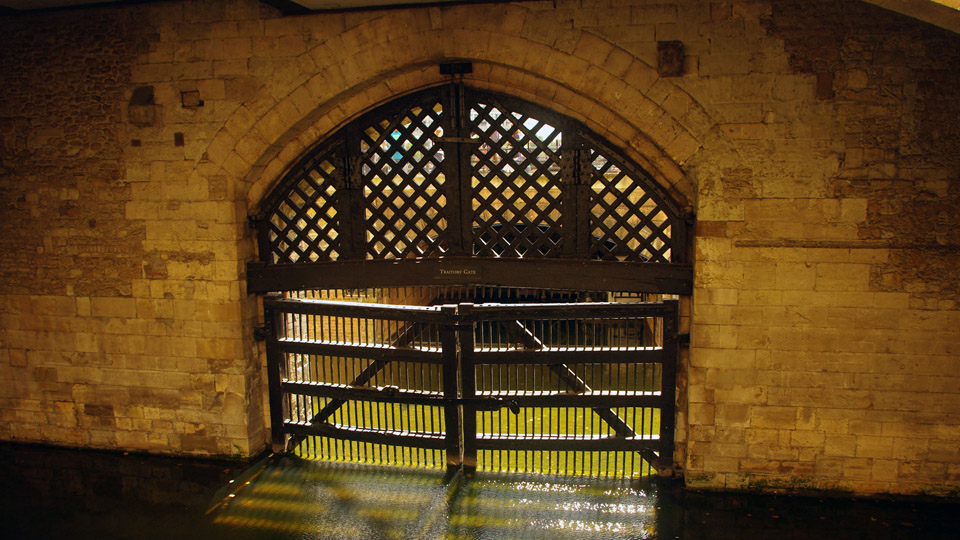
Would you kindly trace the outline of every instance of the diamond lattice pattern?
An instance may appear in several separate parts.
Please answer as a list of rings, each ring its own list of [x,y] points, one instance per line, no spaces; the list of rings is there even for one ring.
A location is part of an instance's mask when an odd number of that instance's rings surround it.
[[[642,184],[619,165],[595,148],[589,148],[590,167],[588,167],[591,190],[591,210],[590,219],[591,241],[591,253],[594,258],[629,261],[671,262],[671,220],[655,199],[643,189]]]
[[[471,138],[478,142],[470,157],[473,219],[473,250],[475,255],[505,257],[537,257],[558,256],[562,239],[560,223],[561,187],[559,154],[563,137],[559,129],[535,118],[507,109],[497,103],[476,103],[470,108]]]
[[[443,209],[446,204],[446,197],[443,191],[444,175],[441,171],[444,153],[439,142],[444,133],[441,125],[442,105],[438,100],[407,108],[397,115],[365,127],[360,134],[361,170],[366,225],[367,257],[372,259],[440,256],[445,250],[442,237],[446,225]]]
[[[328,154],[314,161],[312,165],[302,170],[283,200],[278,205],[267,221],[268,242],[270,246],[272,261],[276,263],[300,262],[337,259],[339,246],[338,215],[336,208],[338,194],[331,180],[336,170],[332,156]]]

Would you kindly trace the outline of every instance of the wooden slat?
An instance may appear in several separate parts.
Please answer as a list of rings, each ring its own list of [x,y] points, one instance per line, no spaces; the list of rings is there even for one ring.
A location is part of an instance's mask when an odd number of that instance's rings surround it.
[[[353,400],[375,402],[381,402],[442,406],[447,404],[442,393],[405,390],[393,388],[375,387],[360,387],[316,382],[282,381],[281,388],[285,393],[326,398],[331,398],[341,401]]]
[[[514,393],[504,392],[480,392],[474,397],[466,396],[462,398],[445,398],[443,394],[438,392],[426,392],[380,387],[358,387],[317,382],[283,381],[281,387],[283,393],[334,399],[340,401],[353,400],[375,402],[386,402],[435,406],[442,406],[461,403],[470,405],[480,410],[492,410],[509,406],[515,404],[520,407],[591,408],[634,408],[638,407],[655,408],[662,406],[663,400],[659,392],[613,392],[609,393],[537,392]],[[324,415],[324,419],[330,415]]]
[[[460,407],[451,401],[459,397],[459,375],[457,367],[458,362],[457,329],[453,326],[444,326],[441,331],[441,337],[444,353],[444,363],[442,375],[442,389],[444,397],[451,402],[444,406],[444,424],[445,430],[443,446],[445,450],[447,469],[451,470],[459,468],[462,464],[462,436]],[[452,310],[447,306],[446,311]]]
[[[401,431],[361,429],[349,429],[328,424],[311,424],[304,422],[296,422],[286,421],[283,425],[285,432],[302,436],[324,436],[344,440],[410,447],[434,449],[444,449],[444,436],[440,434],[430,434]]]
[[[641,363],[662,363],[664,358],[662,350],[658,348],[651,348],[627,350],[611,350],[598,347],[566,350],[554,349],[528,350],[488,350],[481,349],[476,351],[476,364],[611,364],[620,363],[624,364]]]
[[[518,395],[505,393],[480,393],[478,397],[488,397],[500,399],[504,407],[512,402],[521,407],[583,408],[601,408],[605,409],[616,408],[657,408],[661,406],[663,400],[659,392],[647,392],[592,393],[560,392],[533,394],[527,393]]]
[[[427,350],[416,348],[397,348],[330,342],[288,341],[282,340],[277,342],[280,351],[288,353],[319,355],[387,361],[398,361],[433,364],[443,363],[440,350]]]
[[[647,450],[654,451],[659,450],[660,442],[655,436],[646,438],[627,438],[616,436],[590,436],[555,438],[534,437],[479,433],[477,437],[476,444],[478,450],[560,451],[636,451]]]
[[[440,322],[449,321],[450,317],[442,314],[439,307],[423,306],[406,306],[385,304],[346,302],[329,300],[266,298],[263,306],[287,313],[372,319],[401,320],[405,322]]]
[[[531,304],[499,304],[491,303],[461,306],[460,313],[465,321],[480,320],[486,321],[497,320],[528,320],[535,319],[552,320],[563,320],[627,318],[634,319],[649,317],[661,317],[672,313],[671,308],[662,303],[612,303],[608,302],[592,303],[585,302],[573,304],[566,303],[560,304],[543,303]]]

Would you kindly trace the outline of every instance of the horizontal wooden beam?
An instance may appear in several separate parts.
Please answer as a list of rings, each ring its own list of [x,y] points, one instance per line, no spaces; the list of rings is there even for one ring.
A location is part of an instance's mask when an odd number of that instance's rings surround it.
[[[473,353],[474,364],[518,364],[522,365],[537,364],[626,364],[649,363],[663,363],[662,349],[658,348],[623,350],[598,349],[594,350],[504,350],[490,351],[479,349]]]
[[[441,392],[423,392],[383,387],[353,387],[328,383],[284,381],[281,386],[284,393],[296,395],[320,397],[346,401],[351,400],[384,403],[397,403],[440,407],[451,404],[466,404],[477,410],[491,411],[513,406],[522,407],[583,408],[660,408],[666,398],[659,392],[633,392],[591,393],[535,392],[513,395],[506,393],[493,395],[485,394],[472,398],[445,398]]]
[[[440,450],[444,448],[444,435],[389,430],[355,429],[349,429],[335,426],[331,424],[314,424],[286,421],[283,426],[283,431],[290,434],[308,436],[324,436],[338,439],[379,444],[402,446]]]
[[[323,316],[350,317],[369,319],[381,319],[399,321],[411,323],[448,323],[455,322],[454,316],[437,306],[411,306],[352,302],[312,299],[290,299],[271,296],[264,300],[264,307],[287,313]]]
[[[337,358],[359,358],[371,360],[433,364],[441,364],[443,360],[440,351],[432,351],[414,348],[395,348],[316,342],[290,341],[278,341],[278,348],[281,352],[312,355],[322,355]]]
[[[249,293],[260,293],[312,289],[351,289],[379,287],[466,285],[601,291],[634,292],[688,295],[692,293],[693,275],[692,264],[649,263],[564,259],[520,259],[461,257],[422,259],[343,261],[270,265],[260,262],[247,263],[247,287]]]
[[[636,451],[645,450],[660,451],[660,441],[655,435],[648,438],[627,438],[616,436],[605,436],[566,438],[546,438],[522,437],[499,434],[493,434],[477,433],[476,448],[480,450],[558,451]]]
[[[667,302],[645,303],[621,303],[600,302],[596,303],[555,304],[542,303],[534,304],[481,304],[477,305],[459,304],[458,313],[464,321],[509,321],[542,319],[547,320],[612,319],[675,316],[676,305]]]

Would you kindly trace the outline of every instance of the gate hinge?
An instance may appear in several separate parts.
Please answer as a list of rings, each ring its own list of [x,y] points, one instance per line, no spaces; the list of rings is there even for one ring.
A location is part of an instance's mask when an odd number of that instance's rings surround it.
[[[673,336],[673,340],[681,346],[690,346],[690,333],[678,333]]]
[[[268,334],[268,330],[265,325],[261,326],[257,326],[253,328],[254,339],[257,341],[266,341]]]
[[[248,227],[252,229],[258,229],[260,222],[264,219],[263,215],[259,214],[249,215],[247,217]]]

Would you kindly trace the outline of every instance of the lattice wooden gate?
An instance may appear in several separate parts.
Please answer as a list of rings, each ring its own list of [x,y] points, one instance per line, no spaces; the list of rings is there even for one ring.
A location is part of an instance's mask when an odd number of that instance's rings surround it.
[[[676,205],[643,170],[607,147],[600,139],[575,122],[529,103],[454,86],[436,88],[407,96],[363,116],[314,149],[287,174],[251,220],[259,230],[260,267],[342,261],[476,256],[497,258],[605,260],[639,263],[686,263],[687,224]]]
[[[383,464],[454,468],[597,475],[634,476],[672,468],[677,309],[676,301],[627,303],[617,302],[570,304],[452,304],[432,306],[403,306],[272,296],[265,301],[269,324],[268,350],[274,443],[310,456]]]
[[[692,290],[692,266],[687,262],[689,218],[648,173],[578,122],[523,100],[452,84],[409,94],[368,112],[315,146],[285,174],[250,221],[258,232],[258,261],[247,264],[248,291],[253,293],[408,286],[487,286],[576,291],[619,291],[659,295],[689,295]],[[451,452],[447,434],[474,432],[437,427],[454,420],[450,414],[431,416],[424,411],[478,408],[475,414],[460,414],[465,422],[499,422],[503,404],[525,411],[525,403],[541,402],[548,409],[559,406],[557,399],[577,399],[579,416],[548,420],[583,430],[587,418],[603,422],[596,434],[537,441],[538,448],[609,448],[663,467],[665,433],[659,428],[638,429],[616,412],[622,407],[640,408],[640,423],[653,419],[672,430],[673,393],[668,364],[674,366],[676,311],[637,312],[621,321],[656,318],[674,330],[662,335],[657,354],[630,349],[631,361],[613,349],[587,350],[595,345],[578,342],[567,351],[556,336],[615,336],[618,317],[597,327],[588,314],[571,311],[533,312],[530,319],[503,319],[495,308],[452,305],[448,308],[379,308],[379,312],[349,310],[370,308],[303,303],[291,299],[265,302],[269,353],[275,436],[299,439],[318,431],[348,440],[375,435],[418,444],[397,447]],[[409,424],[373,434],[343,421],[351,403],[402,405],[414,411]],[[534,443],[518,433],[481,430],[474,444],[466,434],[455,455],[469,464],[473,454],[495,456],[503,444],[518,452]],[[302,317],[347,318],[375,341],[341,344],[309,337],[332,329],[303,322]],[[444,389],[445,366],[459,374],[459,388],[474,388],[462,374],[476,373],[475,396]],[[655,381],[661,397],[642,394],[653,389],[621,386],[632,377]],[[486,335],[514,341],[506,352],[490,347],[477,332],[485,327]],[[340,373],[333,379],[296,379],[304,369]],[[421,413],[439,423],[427,429],[412,419]],[[559,367],[587,358],[584,372]],[[553,335],[547,329],[566,325],[567,330]],[[514,369],[514,379],[493,373]],[[642,438],[660,432],[657,444]],[[517,387],[520,373],[530,375]],[[405,376],[419,381],[411,388]],[[411,440],[408,427],[420,434]],[[459,328],[470,324],[474,333]]]

